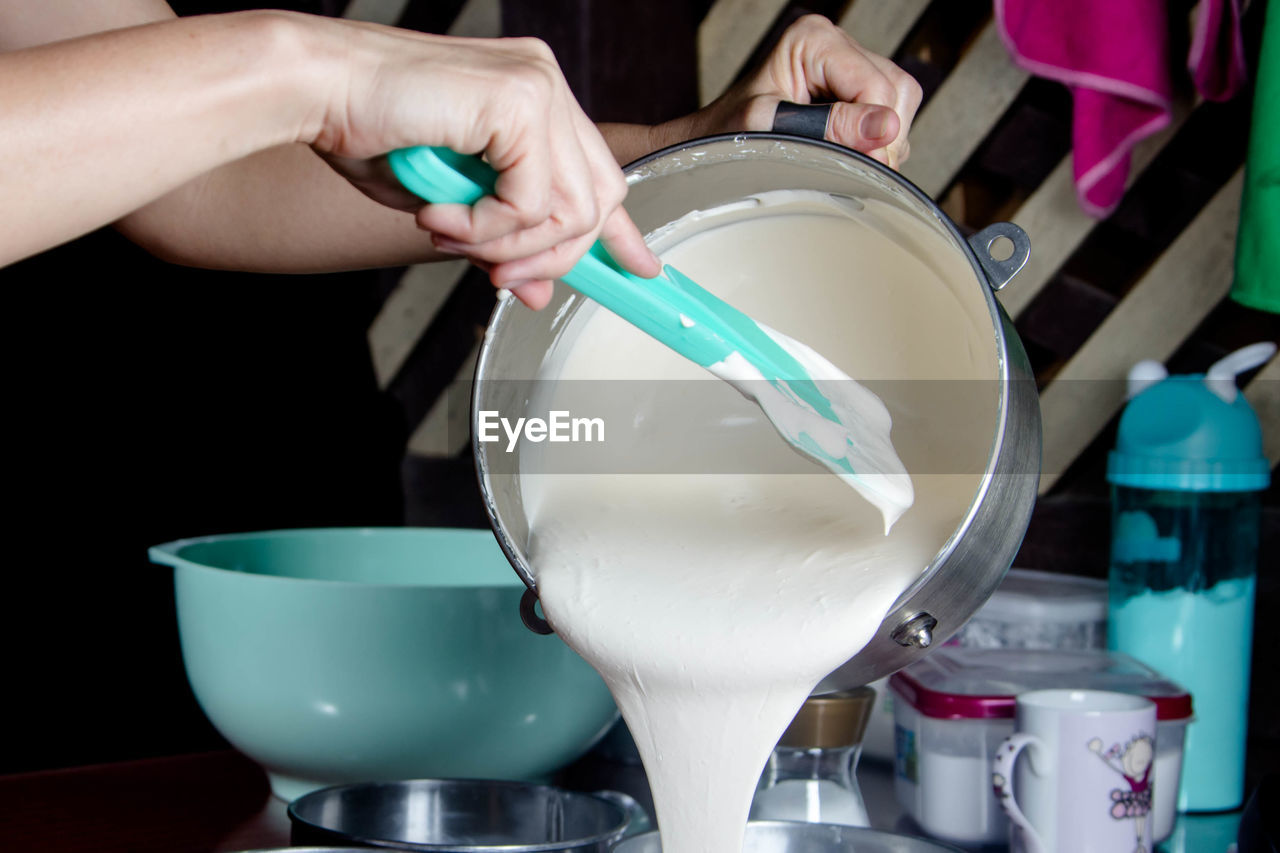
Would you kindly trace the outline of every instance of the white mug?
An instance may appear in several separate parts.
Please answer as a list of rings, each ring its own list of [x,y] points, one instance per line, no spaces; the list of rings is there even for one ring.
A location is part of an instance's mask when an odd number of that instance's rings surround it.
[[[1000,745],[994,762],[993,781],[996,797],[1011,820],[1011,850],[1015,853],[1150,853],[1152,846],[1151,810],[1156,724],[1154,703],[1142,697],[1101,691],[1060,689],[1028,692],[1017,696],[1015,733]]]

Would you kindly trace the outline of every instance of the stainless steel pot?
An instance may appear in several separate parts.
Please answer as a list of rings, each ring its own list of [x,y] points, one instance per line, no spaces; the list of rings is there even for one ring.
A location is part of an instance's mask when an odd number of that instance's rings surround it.
[[[758,133],[700,139],[660,151],[629,166],[627,210],[643,232],[650,233],[694,210],[704,210],[775,189],[818,190],[857,202],[883,201],[923,223],[953,252],[970,299],[994,338],[998,364],[998,409],[983,481],[961,525],[917,581],[898,599],[867,648],[823,680],[818,693],[863,685],[898,670],[956,631],[993,592],[1011,563],[1028,525],[1039,479],[1041,438],[1038,400],[1030,366],[1012,324],[992,295],[1011,280],[1029,256],[1029,240],[1018,226],[999,222],[966,239],[931,199],[900,175],[865,156],[833,144],[780,134]],[[527,406],[537,369],[585,300],[561,286],[547,309],[532,313],[512,300],[502,300],[493,314],[479,357],[472,401],[472,436],[479,436],[477,413],[486,410],[519,413]],[[528,588],[521,609],[526,625],[542,633],[551,630],[535,611],[536,583],[525,554],[530,533],[520,493],[520,453],[476,440],[474,447],[482,495],[499,543]],[[992,245],[1002,237],[1013,243],[1012,254],[1000,260],[992,254]]]
[[[334,786],[304,795],[289,805],[293,845],[324,844],[460,853],[605,853],[629,831],[645,830],[649,825],[647,815],[633,799],[617,792],[574,793],[543,785],[481,780],[422,780]]]
[[[846,826],[792,822],[753,821],[747,824],[743,853],[961,853],[958,848],[935,841],[873,830]],[[661,853],[661,841],[656,831],[625,839],[614,848],[614,853]]]

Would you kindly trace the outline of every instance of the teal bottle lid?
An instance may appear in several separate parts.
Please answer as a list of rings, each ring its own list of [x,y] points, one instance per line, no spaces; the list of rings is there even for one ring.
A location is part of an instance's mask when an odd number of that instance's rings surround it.
[[[1249,346],[1213,365],[1206,374],[1168,376],[1161,365],[1143,361],[1129,375],[1131,397],[1121,417],[1115,448],[1108,456],[1107,479],[1114,485],[1152,490],[1210,492],[1240,492],[1265,490],[1270,484],[1270,465],[1264,454],[1261,429],[1256,413],[1235,386],[1235,376],[1267,361],[1275,353],[1276,345],[1268,343]]]

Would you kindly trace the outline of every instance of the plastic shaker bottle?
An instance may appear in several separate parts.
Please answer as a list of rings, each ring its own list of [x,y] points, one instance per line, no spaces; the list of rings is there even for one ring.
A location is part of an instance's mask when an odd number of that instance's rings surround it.
[[[1268,342],[1244,348],[1213,365],[1205,375],[1170,376],[1158,362],[1140,362],[1129,372],[1129,401],[1121,417],[1115,450],[1109,455],[1107,475],[1113,489],[1108,646],[1134,656],[1191,691],[1197,715],[1188,728],[1178,808],[1184,812],[1235,809],[1242,803],[1251,650],[1259,533],[1259,492],[1268,488],[1270,476],[1257,417],[1236,386],[1236,376],[1266,362],[1277,348]]]

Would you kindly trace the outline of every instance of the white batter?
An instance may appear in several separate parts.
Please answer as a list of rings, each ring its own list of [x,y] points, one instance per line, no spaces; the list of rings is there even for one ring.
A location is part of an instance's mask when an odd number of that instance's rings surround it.
[[[880,513],[831,474],[791,453],[753,406],[728,387],[607,312],[583,309],[560,341],[542,375],[562,379],[704,380],[703,384],[638,382],[600,402],[611,431],[596,460],[600,471],[634,470],[635,459],[652,459],[656,474],[565,474],[564,445],[523,446],[521,489],[532,532],[528,550],[546,615],[561,637],[603,674],[638,744],[653,791],[666,853],[738,853],[756,781],[775,743],[816,683],[865,646],[895,601],[953,534],[973,500],[995,430],[997,366],[993,336],[965,265],[939,238],[888,207],[851,208],[813,192],[772,196],[720,216],[705,212],[665,234],[664,259],[758,320],[813,347],[859,380],[988,380],[875,384],[893,417],[893,441],[915,484],[915,503],[886,536]],[[557,382],[531,408],[581,408],[574,382]]]

